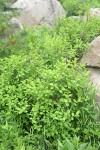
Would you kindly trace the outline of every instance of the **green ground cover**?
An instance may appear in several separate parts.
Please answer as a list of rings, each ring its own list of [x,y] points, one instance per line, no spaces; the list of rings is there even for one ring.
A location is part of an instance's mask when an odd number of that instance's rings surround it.
[[[83,14],[88,11],[90,7],[100,7],[100,1],[88,0],[83,1],[81,0],[71,0],[68,2],[62,0],[61,3],[68,13],[67,17],[55,23],[54,29],[49,29],[45,27],[32,28],[28,30],[26,29],[13,35],[12,33],[8,34],[11,28],[8,21],[12,16],[8,16],[3,13],[4,10],[8,10],[10,9],[5,7],[4,2],[0,0],[1,5],[1,9],[0,34],[0,150],[99,150],[100,134],[100,123],[97,122],[98,116],[98,108],[96,108],[94,100],[95,98],[95,92],[93,87],[88,78],[88,72],[84,65],[77,62],[88,49],[89,51],[89,43],[100,34],[100,19],[91,16],[85,23],[82,19],[75,19],[68,16]]]

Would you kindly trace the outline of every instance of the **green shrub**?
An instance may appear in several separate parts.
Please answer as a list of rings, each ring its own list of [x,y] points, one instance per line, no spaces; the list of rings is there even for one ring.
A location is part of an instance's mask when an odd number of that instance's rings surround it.
[[[0,40],[3,38],[7,37],[11,31],[11,27],[12,28],[10,23],[10,19],[14,16],[16,16],[18,14],[17,11],[10,7],[8,7],[10,6],[5,3],[11,3],[15,1],[16,0],[0,0]]]
[[[4,39],[0,39],[0,136],[0,149],[3,150],[32,150],[33,148],[39,150],[50,150],[57,149],[58,144],[57,142],[58,138],[61,141],[66,142],[65,139],[67,136],[71,141],[75,135],[79,137],[81,142],[85,143],[87,142],[91,142],[91,144],[97,146],[100,138],[99,122],[97,122],[98,117],[96,113],[94,100],[95,96],[95,93],[88,79],[88,73],[84,66],[78,64],[77,61],[89,47],[89,43],[97,36],[100,34],[100,20],[94,17],[89,19],[85,22],[80,19],[75,19],[68,17],[70,18],[64,18],[60,21],[56,23],[53,29],[49,29],[45,27],[41,27],[26,29],[20,33],[12,34]],[[6,23],[4,31],[5,31],[7,25]],[[0,33],[4,33],[1,30]],[[2,21],[4,18],[2,17]]]
[[[44,60],[45,58],[45,63],[52,66],[56,61],[56,60],[60,60],[61,56],[62,57],[73,60],[72,59],[75,57],[80,58],[89,47],[89,43],[97,36],[100,34],[100,27],[99,29],[100,24],[100,20],[97,18],[94,17],[85,22],[80,19],[67,18],[63,19],[57,23],[56,24],[54,28],[49,30],[47,28],[43,27],[44,28],[39,27],[35,29],[32,29],[28,31],[22,31],[22,33],[18,35],[13,35],[8,38],[8,39],[0,41],[0,57],[8,57],[11,55],[25,55],[31,52],[31,53],[35,52],[31,50],[35,49],[43,58]]]
[[[90,142],[89,144],[87,143],[81,143],[79,142],[79,138],[77,137],[75,137],[72,142],[67,138],[66,137],[66,141],[63,145],[59,140],[58,143],[58,150],[98,150],[99,147],[97,148],[93,146],[92,147]]]
[[[59,2],[61,2],[67,13],[67,16],[73,16],[71,15],[75,16],[80,15],[84,15],[86,12],[87,11],[89,10],[89,0],[72,0],[68,1],[62,0]]]
[[[99,127],[98,129],[99,124],[96,124],[95,119],[95,112],[93,103],[94,97],[91,86],[87,84],[87,74],[86,69],[82,72],[80,67],[77,64],[75,59],[72,63],[70,61],[66,64],[63,59],[61,62],[57,61],[53,69],[49,69],[48,66],[43,66],[43,61],[39,55],[34,49],[34,56],[32,53],[31,57],[23,56],[17,56],[13,55],[8,58],[2,59],[0,65],[1,70],[0,83],[1,90],[0,91],[0,98],[1,112],[5,112],[5,116],[12,117],[16,120],[16,124],[22,129],[23,136],[28,134],[32,134],[33,144],[38,149],[39,144],[42,148],[44,144],[46,145],[45,141],[51,142],[52,148],[57,147],[57,139],[64,139],[66,136],[70,138],[70,137],[75,135],[80,136],[82,141],[93,141],[99,139]]]
[[[66,11],[67,15],[68,16],[72,16],[83,15],[89,12],[90,8],[93,8],[98,7],[96,8],[100,7],[100,1],[98,0],[69,0],[71,1],[63,0],[59,0],[63,6]]]

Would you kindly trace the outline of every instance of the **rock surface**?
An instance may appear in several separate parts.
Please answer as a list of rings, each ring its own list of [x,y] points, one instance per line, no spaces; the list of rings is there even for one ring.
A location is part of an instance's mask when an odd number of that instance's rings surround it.
[[[100,8],[91,8],[90,11],[90,16],[96,16],[100,18]]]
[[[99,36],[91,42],[90,47],[90,51],[89,51],[85,54],[83,56],[81,60],[81,62],[85,63],[88,67],[94,67],[92,68],[96,67],[94,68],[100,68],[100,36]]]
[[[11,7],[13,8],[17,8],[20,9],[20,15],[15,19],[19,21],[17,22],[21,22],[19,23],[28,27],[36,26],[38,25],[45,24],[49,26],[52,26],[53,24],[53,20],[60,18],[63,18],[61,17],[65,16],[65,12],[60,3],[56,0],[18,0],[18,1],[14,3]]]
[[[97,90],[96,99],[97,104],[100,106],[100,67],[99,69],[95,68],[88,68],[88,69],[90,73],[90,82],[91,80],[94,86],[95,86]]]
[[[90,80],[94,85],[94,87],[95,85],[97,89],[96,100],[97,103],[100,107],[100,36],[99,36],[91,42],[90,46],[90,50],[85,54],[83,56],[80,61],[80,62],[85,63],[88,68],[88,69],[90,73]]]

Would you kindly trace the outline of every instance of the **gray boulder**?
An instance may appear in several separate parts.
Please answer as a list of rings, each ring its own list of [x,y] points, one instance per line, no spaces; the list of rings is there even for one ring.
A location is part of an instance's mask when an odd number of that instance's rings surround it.
[[[39,25],[44,24],[46,24],[48,26],[53,26],[53,21],[56,19],[62,18],[62,17],[66,16],[65,13],[65,12],[60,3],[56,0],[18,0],[18,1],[14,3],[11,7],[14,8],[20,9],[20,14],[16,19],[18,23],[22,24],[22,26],[25,26],[30,27]],[[20,24],[19,26],[21,26]]]
[[[90,77],[90,80],[96,88],[97,91],[96,96],[96,102],[100,107],[100,69],[94,68],[88,68],[90,75],[89,73]]]
[[[85,63],[88,69],[90,74],[89,73],[90,77],[90,80],[97,89],[96,100],[97,103],[100,107],[100,36],[97,37],[97,38],[93,40],[90,44],[90,50],[85,54],[83,56],[80,61],[81,63]]]
[[[10,7],[14,8],[26,10],[29,10],[33,8],[39,1],[40,0],[18,0]]]
[[[100,8],[91,8],[90,11],[90,16],[96,16],[100,18]]]
[[[100,68],[100,36],[97,37],[97,38],[93,40],[90,44],[90,50],[85,54],[83,56],[81,60],[81,62],[85,63],[88,67],[94,67],[92,68],[96,67],[94,68]]]

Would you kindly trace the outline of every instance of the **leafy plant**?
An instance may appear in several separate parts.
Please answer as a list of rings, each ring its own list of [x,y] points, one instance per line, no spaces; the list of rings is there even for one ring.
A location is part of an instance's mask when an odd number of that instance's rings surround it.
[[[66,11],[68,17],[69,16],[76,16],[83,15],[89,12],[90,8],[95,8],[95,7],[99,8],[100,6],[100,1],[98,0],[73,0],[67,1],[63,0],[59,0],[63,6]]]
[[[16,16],[18,14],[17,11],[12,8],[11,8],[9,4],[14,2],[16,0],[0,0],[0,39],[4,38],[4,39],[13,32],[11,32],[12,30],[11,29],[12,27],[10,23],[10,19],[14,16]]]
[[[95,93],[94,89],[89,81],[87,69],[81,64],[78,64],[78,61],[85,51],[89,50],[89,44],[94,38],[100,34],[100,20],[95,17],[90,18],[85,22],[81,19],[76,19],[69,17],[67,17],[55,23],[54,29],[49,29],[46,27],[37,27],[29,29],[25,29],[21,32],[14,34],[14,35],[10,33],[5,39],[1,36],[0,45],[0,136],[0,149],[3,150],[29,150],[33,149],[42,150],[56,150],[58,145],[57,140],[59,139],[62,143],[66,143],[65,137],[68,137],[67,141],[69,146],[73,149],[81,148],[81,143],[90,143],[96,148],[100,139],[100,128],[99,130],[100,123],[97,121],[98,117],[98,113],[95,109]],[[2,27],[1,28],[0,34],[3,35],[7,28],[8,22],[5,23],[5,18],[2,17],[1,26],[4,22],[4,31]],[[79,136],[80,141],[76,140],[76,144],[74,139],[72,138],[76,136]],[[93,147],[85,144],[86,148]],[[72,7],[73,2],[70,6]]]
[[[56,139],[63,139],[67,136],[72,136],[76,135],[80,136],[81,140],[84,141],[84,140],[89,141],[93,139],[99,139],[99,127],[98,129],[99,124],[94,122],[95,118],[95,114],[93,102],[94,96],[91,92],[92,90],[91,85],[87,85],[87,74],[84,68],[83,74],[76,60],[67,63],[62,59],[61,63],[58,60],[53,69],[49,69],[48,67],[44,66],[41,57],[34,50],[34,54],[30,58],[26,56],[12,56],[9,58],[2,59],[0,66],[1,70],[0,83],[1,88],[0,93],[0,99],[1,111],[4,111],[6,116],[10,117],[12,116],[17,121],[17,125],[21,128],[23,133],[27,134],[31,133],[33,139],[32,143],[38,148],[38,143],[42,148],[46,140],[47,141],[50,142],[53,147],[57,146]],[[81,71],[79,73],[77,69]]]
[[[79,142],[79,138],[77,137],[76,136],[73,140],[75,141],[71,142],[67,137],[65,142],[63,145],[59,140],[58,143],[58,150],[97,150],[99,149],[91,145],[91,143],[87,144],[89,143],[81,143]],[[75,145],[75,143],[76,143],[76,144]]]

